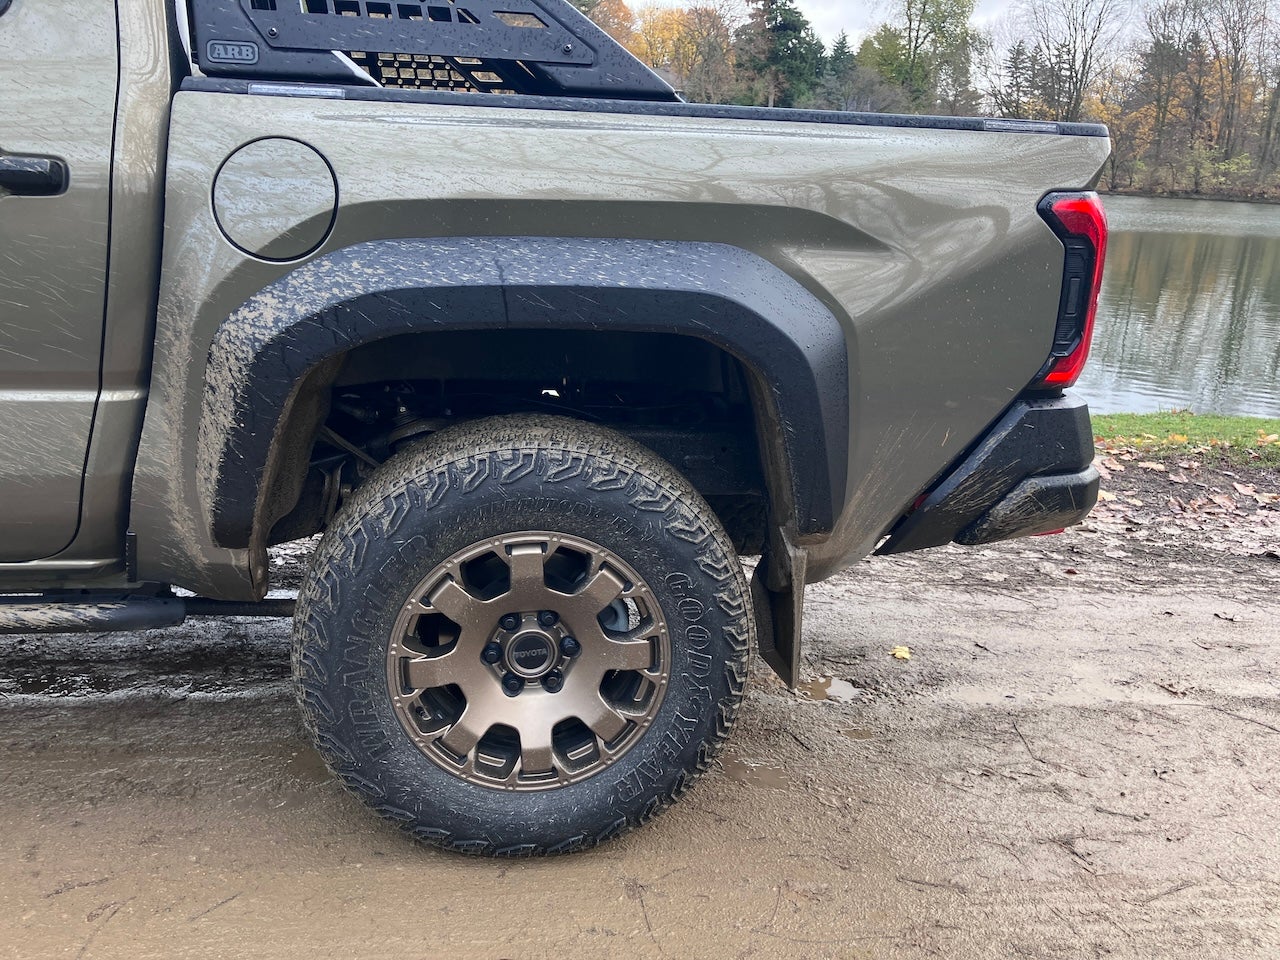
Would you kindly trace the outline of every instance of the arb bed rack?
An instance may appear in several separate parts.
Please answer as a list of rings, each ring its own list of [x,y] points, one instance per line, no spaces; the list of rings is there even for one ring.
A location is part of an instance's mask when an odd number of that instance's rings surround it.
[[[407,89],[678,102],[676,91],[565,0],[224,0],[190,0],[193,56],[201,70],[210,77],[345,84],[360,83]]]

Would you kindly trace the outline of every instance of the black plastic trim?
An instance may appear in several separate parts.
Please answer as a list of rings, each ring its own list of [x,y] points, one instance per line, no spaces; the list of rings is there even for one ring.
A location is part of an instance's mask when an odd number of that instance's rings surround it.
[[[980,545],[1013,538],[1056,531],[1081,522],[1096,504],[1101,476],[1092,465],[1073,473],[1028,477],[1012,489],[976,521],[955,536],[955,542],[965,545]]]
[[[942,545],[951,542],[989,542],[1000,537],[978,540],[960,538],[977,536],[984,516],[995,509],[995,518],[990,523],[992,531],[1010,527],[1000,510],[1012,512],[1013,506],[996,508],[1008,496],[1028,506],[1035,502],[1034,493],[1045,485],[1032,484],[1019,492],[1019,486],[1030,478],[1077,475],[1090,471],[1094,453],[1091,423],[1086,402],[1070,394],[1055,397],[1018,399],[991,429],[895,528],[876,553],[892,554]],[[1092,506],[1092,501],[1069,523],[1079,522]],[[1057,502],[1046,501],[1046,513],[1057,509]],[[1043,530],[1055,529],[1068,523],[1055,522]]]
[[[188,617],[253,617],[286,618],[293,616],[296,602],[290,598],[270,599],[254,602],[227,601],[196,597],[183,598],[170,595],[55,593],[32,597],[0,598],[0,635],[42,633],[128,632],[177,626]]]
[[[186,615],[184,602],[182,598],[149,596],[139,597],[124,594],[93,596],[72,601],[55,596],[0,601],[0,634],[104,632],[134,631],[174,626],[182,623]]]
[[[1102,124],[1057,122],[1050,131],[1043,124],[1021,128],[1005,123],[996,125],[985,118],[886,114],[631,100],[432,92],[366,87],[276,83],[268,89],[246,80],[186,78],[181,87],[183,91],[308,97],[314,96],[363,101],[398,102],[522,109],[761,121],[815,123],[896,128],[961,130],[997,134],[1013,133],[1107,138],[1110,132]]]
[[[210,505],[213,540],[222,547],[244,548],[253,542],[260,493],[277,425],[299,380],[316,366],[361,345],[400,334],[448,330],[549,329],[666,333],[697,337],[727,351],[743,363],[756,393],[758,439],[769,482],[775,522],[791,517],[800,535],[829,533],[845,500],[848,460],[849,409],[847,344],[838,321],[814,296],[776,266],[742,249],[720,244],[658,241],[538,238],[453,238],[365,242],[315,259],[270,284],[226,318],[210,345],[199,447],[215,459],[201,465],[202,498]]]

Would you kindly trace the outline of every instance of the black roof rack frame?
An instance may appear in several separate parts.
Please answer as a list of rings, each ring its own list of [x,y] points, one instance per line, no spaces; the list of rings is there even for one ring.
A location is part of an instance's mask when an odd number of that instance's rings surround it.
[[[670,86],[566,0],[189,0],[195,62],[210,77],[348,84],[362,83],[413,89],[677,102],[681,99]]]

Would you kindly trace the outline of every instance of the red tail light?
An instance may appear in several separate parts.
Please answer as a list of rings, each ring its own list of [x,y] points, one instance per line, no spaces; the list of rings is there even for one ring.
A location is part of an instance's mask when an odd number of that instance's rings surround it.
[[[1051,387],[1070,387],[1078,379],[1087,358],[1092,337],[1105,257],[1107,237],[1107,222],[1100,198],[1093,192],[1052,193],[1045,196],[1037,207],[1041,215],[1062,241],[1065,249],[1064,267],[1059,309],[1051,355],[1035,380],[1036,384]]]

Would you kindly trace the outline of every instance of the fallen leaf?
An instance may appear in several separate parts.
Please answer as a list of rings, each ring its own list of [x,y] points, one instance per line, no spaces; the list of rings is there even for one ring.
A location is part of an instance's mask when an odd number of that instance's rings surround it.
[[[1065,575],[1072,576],[1078,575],[1078,570],[1074,568],[1066,568],[1064,571]]]
[[[1222,613],[1214,613],[1214,618],[1230,622],[1239,622],[1241,618],[1238,615]]]
[[[1232,485],[1237,492],[1244,495],[1252,497],[1256,495],[1256,488],[1251,485],[1234,482]]]
[[[1099,490],[1098,499],[1101,502],[1112,502],[1117,499],[1116,495],[1106,490]]]
[[[1139,461],[1138,466],[1145,469],[1160,472],[1166,472],[1166,467],[1162,464],[1151,461]]]
[[[903,645],[893,647],[890,653],[894,659],[906,661],[911,659],[912,653],[910,647]]]
[[[1009,577],[1005,574],[996,572],[986,572],[980,575],[982,579],[988,582],[997,583],[1006,581]]]
[[[1189,439],[1187,435],[1174,433],[1169,435],[1168,442],[1173,444],[1184,445],[1188,443]]]

